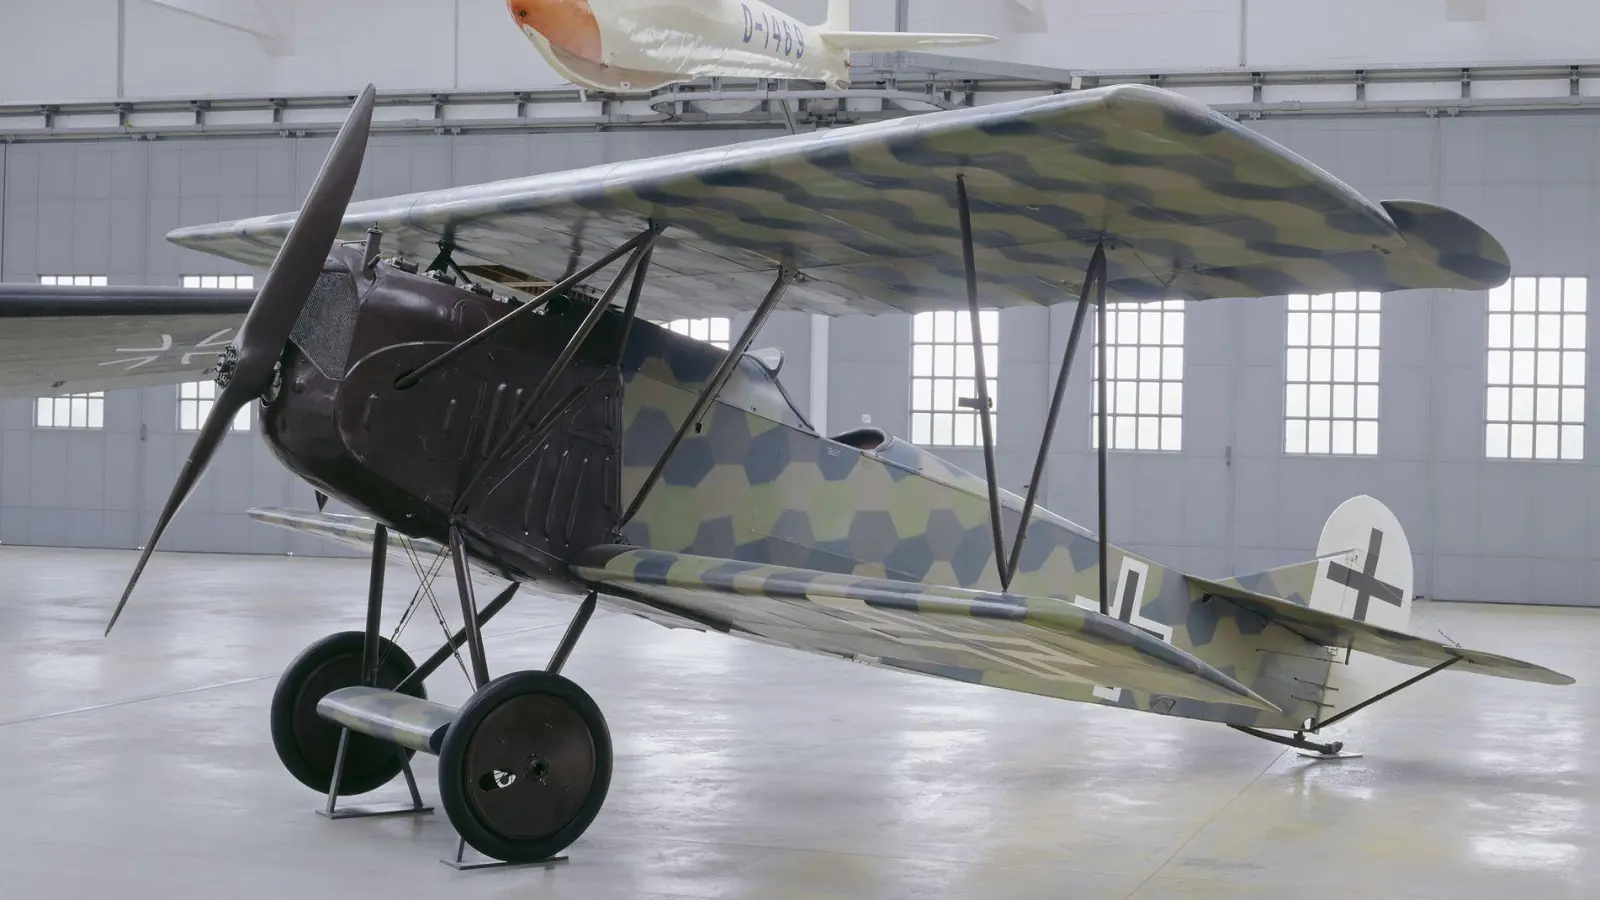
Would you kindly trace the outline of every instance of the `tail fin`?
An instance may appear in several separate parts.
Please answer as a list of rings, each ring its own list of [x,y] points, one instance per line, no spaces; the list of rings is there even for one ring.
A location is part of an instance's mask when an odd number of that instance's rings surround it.
[[[1324,525],[1313,560],[1228,579],[1223,582],[1348,618],[1399,631],[1407,631],[1412,611],[1413,563],[1408,540],[1396,516],[1378,500],[1364,495],[1349,499],[1336,508]]]
[[[827,17],[819,30],[828,31],[847,32],[851,30],[852,19],[851,0],[829,0],[828,4]]]
[[[1313,609],[1409,634],[1413,597],[1413,561],[1408,540],[1397,518],[1382,502],[1364,494],[1345,501],[1334,510],[1322,529],[1314,560],[1231,579],[1241,587],[1308,606]],[[1416,672],[1399,663],[1363,651],[1336,657],[1326,680],[1321,718],[1326,718],[1372,696]]]

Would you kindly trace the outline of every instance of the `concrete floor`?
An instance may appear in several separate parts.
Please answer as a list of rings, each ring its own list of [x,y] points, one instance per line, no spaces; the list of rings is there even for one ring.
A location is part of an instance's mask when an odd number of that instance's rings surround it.
[[[312,814],[320,800],[282,772],[267,738],[267,705],[279,670],[302,646],[330,631],[360,628],[365,563],[347,560],[158,555],[112,639],[99,633],[133,561],[132,553],[3,548],[0,560],[0,849],[0,897],[252,897],[889,898],[1519,898],[1600,897],[1600,761],[1592,743],[1600,715],[1600,611],[1434,605],[1422,613],[1460,642],[1543,662],[1578,677],[1578,687],[1552,688],[1446,673],[1352,719],[1341,736],[1368,757],[1319,764],[1216,726],[1099,709],[884,672],[716,636],[678,633],[620,616],[598,615],[566,671],[594,694],[609,718],[618,754],[609,803],[564,868],[457,873],[437,863],[456,843],[444,813],[418,819],[329,822]],[[572,607],[520,600],[490,630],[492,671],[540,666]],[[447,667],[429,685],[435,698],[458,703],[468,691],[461,670]],[[424,610],[401,642],[412,649],[434,646],[438,627]],[[392,617],[416,584],[391,570]],[[431,759],[418,765],[425,796],[436,797]],[[399,798],[393,785],[372,797]]]

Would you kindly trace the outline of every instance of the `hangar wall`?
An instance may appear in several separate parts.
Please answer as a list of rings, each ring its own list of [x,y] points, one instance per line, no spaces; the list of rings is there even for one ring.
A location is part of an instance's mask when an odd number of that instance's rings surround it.
[[[1440,598],[1600,604],[1600,530],[1589,527],[1600,507],[1600,458],[1591,424],[1589,462],[1513,462],[1484,460],[1485,302],[1481,293],[1409,292],[1384,299],[1380,452],[1375,458],[1286,457],[1282,451],[1285,306],[1274,300],[1218,301],[1189,306],[1183,452],[1112,454],[1112,537],[1168,562],[1209,574],[1248,571],[1305,557],[1332,507],[1349,494],[1368,491],[1390,503],[1406,526],[1417,560],[1419,592]],[[180,275],[236,272],[228,263],[170,246],[162,237],[173,226],[293,208],[328,146],[320,139],[15,144],[0,148],[0,279],[31,282],[40,273],[105,273],[113,283],[176,283]],[[1475,217],[1506,240],[1519,275],[1588,275],[1600,203],[1600,117],[1552,116],[1423,119],[1267,120],[1257,126],[1374,197],[1435,199]],[[29,400],[0,406],[0,543],[130,547],[142,542],[191,439],[177,432],[174,388],[153,388],[108,395],[104,431],[35,429]],[[755,134],[683,132],[597,134],[375,137],[357,197],[425,189],[733,141]],[[255,435],[234,436],[164,544],[171,549],[325,553],[330,547],[248,522],[243,510],[258,503],[309,507],[312,493],[281,470]],[[903,317],[837,319],[829,335],[828,419],[834,431],[871,421],[900,434],[908,433],[909,322]],[[1067,308],[1007,312],[1002,319],[1000,474],[1006,487],[1023,488],[1071,315]],[[1043,490],[1047,504],[1072,518],[1094,518],[1094,457],[1090,452],[1088,359],[1081,357]],[[803,409],[809,405],[810,321],[786,313],[775,318],[757,344],[786,349],[785,383]],[[979,472],[980,454],[958,449],[947,455]]]
[[[371,79],[386,91],[549,87],[562,83],[512,25],[502,0],[321,0],[77,0],[71,3],[12,2],[0,38],[0,102],[348,91]],[[1439,65],[1592,61],[1600,58],[1600,7],[1587,0],[1352,0],[1126,0],[1110,4],[1085,0],[909,0],[908,28],[935,31],[966,30],[1002,35],[1002,44],[956,52],[983,59],[1057,68],[1118,70],[1247,67],[1344,68],[1398,64]],[[854,0],[854,27],[863,30],[895,30],[898,0]],[[827,0],[771,0],[775,6],[806,21],[821,21]],[[182,12],[181,8],[200,10],[210,19]]]

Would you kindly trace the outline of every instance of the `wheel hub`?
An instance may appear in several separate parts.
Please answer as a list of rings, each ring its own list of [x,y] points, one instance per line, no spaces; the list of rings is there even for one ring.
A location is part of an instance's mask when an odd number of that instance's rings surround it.
[[[472,736],[466,755],[466,783],[477,788],[468,792],[468,801],[487,824],[506,836],[524,840],[540,839],[561,830],[577,814],[592,787],[596,766],[596,751],[587,726],[575,710],[560,698],[537,694],[509,698],[484,718]]]
[[[545,784],[550,770],[549,762],[544,757],[536,755],[530,758],[525,768],[525,772],[530,779],[540,784]]]
[[[439,751],[440,801],[464,841],[486,856],[516,863],[547,859],[561,852],[589,827],[607,796],[612,770],[612,749],[607,725],[591,697],[561,675],[545,672],[518,672],[489,683],[465,703],[445,735]]]

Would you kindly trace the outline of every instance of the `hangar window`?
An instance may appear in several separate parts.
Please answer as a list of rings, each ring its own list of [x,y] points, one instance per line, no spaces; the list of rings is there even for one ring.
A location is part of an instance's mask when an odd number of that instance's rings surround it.
[[[670,330],[711,344],[725,350],[729,349],[731,320],[725,317],[715,317],[696,319],[681,319],[668,322],[663,325]]]
[[[1110,449],[1118,450],[1181,451],[1185,309],[1183,300],[1111,303],[1107,311],[1107,397],[1109,410]],[[1091,385],[1091,412],[1097,417],[1099,409],[1099,387]],[[1092,377],[1098,379],[1100,362],[1097,342],[1092,357]],[[1099,448],[1098,424],[1091,418],[1091,448]]]
[[[97,391],[36,398],[36,427],[51,428],[99,429],[103,427],[104,401],[104,391]]]
[[[1486,457],[1505,459],[1583,459],[1586,361],[1586,277],[1518,277],[1489,292],[1487,331]]]
[[[40,285],[55,286],[106,286],[108,282],[107,276],[101,275],[39,275],[39,281]]]
[[[1292,454],[1372,455],[1378,453],[1379,365],[1381,294],[1373,292],[1345,293],[1288,296],[1285,414],[1285,452]]]
[[[178,387],[178,428],[182,431],[198,431],[211,411],[216,399],[217,386],[214,381],[181,383]],[[251,428],[250,406],[248,404],[237,413],[232,422],[231,431],[247,431]]]
[[[228,289],[251,290],[255,288],[253,275],[187,275],[182,277],[182,286],[186,288],[209,289]]]
[[[912,325],[911,433],[913,445],[978,447],[984,444],[977,402],[976,359],[973,352],[970,313],[938,310],[914,315]],[[997,409],[999,329],[999,311],[991,309],[978,312],[991,410]]]

